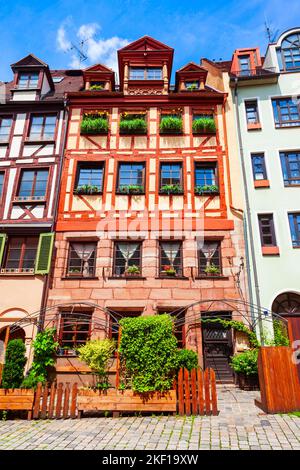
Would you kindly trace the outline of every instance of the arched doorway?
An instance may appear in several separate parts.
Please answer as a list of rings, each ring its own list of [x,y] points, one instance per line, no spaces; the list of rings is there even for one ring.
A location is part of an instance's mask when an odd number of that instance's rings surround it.
[[[272,312],[280,315],[284,317],[288,322],[289,334],[291,342],[296,341],[296,340],[300,341],[300,295],[295,293],[290,292],[286,292],[277,296],[272,305]],[[300,353],[299,355],[298,374],[300,380]]]

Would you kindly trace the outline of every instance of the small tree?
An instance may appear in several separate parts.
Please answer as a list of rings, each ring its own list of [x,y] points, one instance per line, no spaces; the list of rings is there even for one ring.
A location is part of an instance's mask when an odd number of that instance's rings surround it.
[[[36,387],[39,382],[44,383],[47,381],[47,376],[49,367],[54,366],[55,362],[54,355],[59,344],[55,341],[55,337],[56,329],[49,328],[37,334],[35,341],[33,342],[34,352],[34,356],[32,365],[28,375],[24,380],[22,384],[26,388]]]
[[[89,341],[83,346],[78,349],[79,354],[79,358],[84,362],[97,374],[98,380],[96,387],[100,389],[106,389],[109,387],[108,378],[108,365],[114,351],[116,347],[115,341],[110,339],[106,339],[102,340],[93,340]]]
[[[193,369],[198,367],[198,356],[196,352],[192,350],[186,349],[182,349],[177,351],[177,369],[184,368],[190,371]]]
[[[23,380],[24,376],[24,368],[27,360],[25,356],[26,349],[24,344],[21,339],[16,339],[8,342],[5,357],[5,361],[2,378],[2,387],[6,389],[11,388],[19,388]]]

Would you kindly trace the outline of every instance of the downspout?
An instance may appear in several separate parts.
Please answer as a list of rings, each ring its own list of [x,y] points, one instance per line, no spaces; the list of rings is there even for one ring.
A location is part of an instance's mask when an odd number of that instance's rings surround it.
[[[256,300],[259,313],[258,322],[261,343],[263,346],[263,327],[260,314],[261,310],[261,306],[259,285],[255,251],[253,236],[252,235],[253,231],[250,206],[249,201],[249,195],[247,183],[245,164],[245,159],[242,142],[240,119],[238,107],[238,79],[235,77],[234,97],[236,116],[237,129],[241,160],[242,173],[244,189],[246,212],[246,219],[244,223],[246,255],[249,256],[249,252],[251,253],[253,273],[255,293]],[[247,263],[248,283],[250,295],[253,299],[251,280],[250,263]],[[250,251],[248,247],[248,242],[250,246]],[[250,257],[248,257],[248,258],[250,262]]]
[[[66,144],[67,134],[68,120],[69,112],[67,106],[67,101],[65,98],[64,103],[64,113],[63,117],[64,131],[63,137],[61,145],[61,149],[60,153],[61,157],[59,163],[59,169],[56,181],[57,183],[57,189],[54,202],[53,215],[51,227],[51,232],[54,232],[55,227],[57,218],[58,207],[60,194],[60,186],[63,168],[64,160],[64,152]],[[45,310],[47,305],[49,284],[50,277],[50,273],[49,273],[45,275],[43,287],[42,297],[40,311],[40,316],[38,324],[38,331],[41,331],[44,324],[45,316]],[[51,273],[51,266],[52,262],[50,265],[50,271]],[[52,183],[55,184],[55,182]]]

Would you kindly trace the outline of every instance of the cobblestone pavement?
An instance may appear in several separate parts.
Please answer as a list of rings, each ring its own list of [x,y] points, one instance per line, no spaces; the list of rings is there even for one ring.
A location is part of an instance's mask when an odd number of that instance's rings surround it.
[[[80,420],[0,421],[0,449],[106,449],[110,450],[139,449],[153,450],[178,449],[246,449],[300,449],[300,418],[288,415],[267,415],[254,406],[254,402],[257,392],[244,392],[231,386],[219,388],[218,395],[220,415],[213,417],[193,417],[161,416],[106,418],[84,418]]]

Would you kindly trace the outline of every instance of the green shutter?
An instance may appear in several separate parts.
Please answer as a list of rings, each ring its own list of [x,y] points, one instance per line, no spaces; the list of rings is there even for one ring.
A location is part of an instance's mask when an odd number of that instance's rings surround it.
[[[5,245],[6,239],[6,234],[0,234],[0,267],[1,265],[4,252]]]
[[[43,233],[40,234],[38,247],[35,268],[35,274],[48,274],[50,269],[54,239],[55,233]]]

